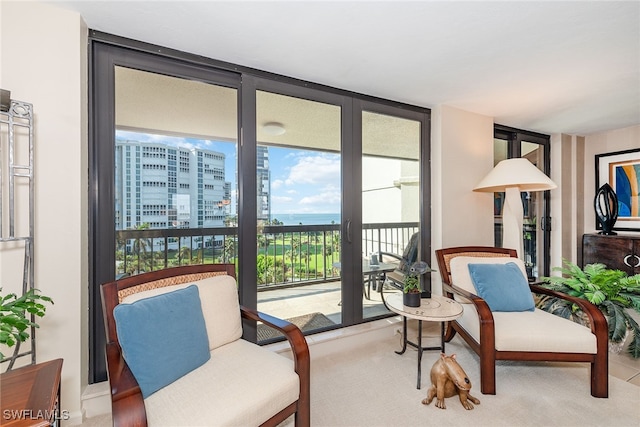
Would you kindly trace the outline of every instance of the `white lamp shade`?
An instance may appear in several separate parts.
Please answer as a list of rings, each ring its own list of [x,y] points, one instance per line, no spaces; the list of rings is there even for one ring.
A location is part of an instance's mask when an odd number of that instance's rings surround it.
[[[511,158],[499,162],[494,168],[473,190],[484,192],[500,192],[504,191],[509,187],[518,187],[521,192],[528,191],[538,191],[554,189],[558,186],[552,180],[525,158]]]
[[[484,179],[475,187],[473,191],[488,192],[505,192],[505,200],[503,208],[503,238],[502,247],[516,250],[520,259],[524,259],[523,240],[523,207],[519,192],[528,191],[539,191],[553,189],[558,187],[552,180],[525,158],[513,158],[500,161]]]

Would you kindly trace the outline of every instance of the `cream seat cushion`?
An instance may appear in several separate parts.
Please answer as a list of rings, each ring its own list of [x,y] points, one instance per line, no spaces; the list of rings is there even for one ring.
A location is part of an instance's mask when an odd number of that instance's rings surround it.
[[[589,328],[574,322],[539,309],[534,311],[512,312],[492,312],[495,330],[495,348],[499,351],[556,352],[583,353],[596,354],[596,338]],[[463,314],[457,321],[476,341],[480,343],[480,331],[478,314],[473,304],[465,304]]]
[[[146,398],[144,402],[149,426],[244,426],[259,425],[299,398],[299,378],[294,369],[292,360],[257,345],[241,339],[242,329],[236,282],[232,276],[220,275],[194,282],[164,287],[137,293],[125,298],[123,304],[196,284],[199,289],[201,304],[212,358],[203,365]]]
[[[220,347],[211,352],[211,358],[207,363],[145,399],[145,406],[149,426],[254,426],[259,425],[298,399],[299,391],[299,378],[293,368],[293,361],[287,358],[252,343],[240,339]]]
[[[495,330],[495,346],[497,351],[523,351],[585,353],[596,354],[596,338],[589,328],[566,319],[536,308],[535,311],[513,312],[492,312]],[[457,286],[470,292],[477,294],[468,269],[468,263],[503,264],[509,262],[515,262],[526,276],[524,264],[520,259],[511,257],[470,257],[460,256],[452,259],[450,263],[452,283]],[[479,319],[474,305],[468,301],[462,299],[456,295],[456,299],[464,305],[463,315],[457,321],[476,341],[480,343],[480,334]]]

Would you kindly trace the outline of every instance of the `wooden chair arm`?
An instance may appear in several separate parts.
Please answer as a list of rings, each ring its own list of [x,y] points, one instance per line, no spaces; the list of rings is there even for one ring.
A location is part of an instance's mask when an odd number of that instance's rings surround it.
[[[106,345],[107,366],[112,398],[112,415],[114,427],[119,426],[146,426],[147,424],[144,402],[140,388],[135,378],[123,357],[119,346],[115,343],[111,342]]]
[[[243,318],[262,322],[262,323],[279,331],[287,338],[292,348],[294,359],[296,372],[301,376],[305,373],[309,373],[310,359],[308,345],[304,335],[298,327],[287,321],[258,311],[249,309],[245,307],[241,307],[241,314]]]
[[[479,296],[459,287],[452,284],[451,285],[444,283],[442,285],[444,290],[446,291],[450,298],[453,298],[454,294],[460,295],[461,296],[473,303],[478,313],[481,323],[485,322],[489,322],[493,323],[493,317],[488,305],[484,299]]]
[[[564,293],[546,288],[537,284],[530,284],[531,292],[550,296],[565,300],[577,305],[587,316],[589,320],[591,331],[595,334],[598,341],[604,340],[608,341],[608,323],[605,316],[599,308],[585,299],[574,297]]]
[[[481,359],[484,357],[484,363],[488,363],[487,361],[493,360],[496,346],[496,334],[495,325],[493,319],[493,315],[486,301],[477,295],[458,287],[453,284],[449,284],[442,282],[443,290],[446,290],[449,295],[457,294],[472,302],[478,314],[478,321],[480,325],[480,333],[479,342],[472,346],[479,355]]]
[[[295,370],[299,377],[300,385],[300,392],[298,402],[298,410],[296,418],[296,426],[310,426],[310,357],[308,345],[303,333],[297,326],[285,320],[254,310],[241,306],[241,316],[246,319],[258,321],[281,332],[287,339],[291,347],[293,356]]]

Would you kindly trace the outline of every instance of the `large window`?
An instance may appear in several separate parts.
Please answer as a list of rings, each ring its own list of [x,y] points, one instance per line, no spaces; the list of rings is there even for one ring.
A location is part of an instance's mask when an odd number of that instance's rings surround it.
[[[390,315],[379,302],[371,302],[364,297],[363,260],[376,244],[394,242],[400,251],[409,232],[420,231],[422,258],[430,259],[429,170],[429,110],[395,103],[257,71],[98,33],[92,40],[90,173],[92,178],[91,192],[90,341],[90,382],[105,380],[103,329],[99,285],[125,275],[195,263],[235,263],[241,305],[291,320],[307,334],[342,327]],[[243,324],[244,338],[263,343],[284,339],[253,323]],[[404,230],[400,240],[382,232],[393,227]]]

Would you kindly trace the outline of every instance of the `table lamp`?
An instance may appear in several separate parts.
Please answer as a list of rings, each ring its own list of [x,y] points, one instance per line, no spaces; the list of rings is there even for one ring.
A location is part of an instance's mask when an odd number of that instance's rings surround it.
[[[505,192],[505,199],[503,209],[503,248],[516,249],[520,259],[523,259],[523,217],[524,213],[522,200],[520,196],[520,192],[542,191],[557,188],[556,184],[540,170],[525,158],[511,158],[499,162],[494,168],[473,190],[483,192]]]

